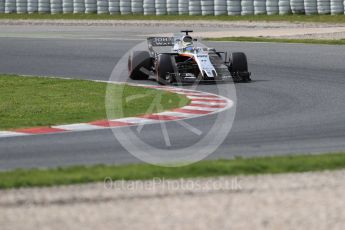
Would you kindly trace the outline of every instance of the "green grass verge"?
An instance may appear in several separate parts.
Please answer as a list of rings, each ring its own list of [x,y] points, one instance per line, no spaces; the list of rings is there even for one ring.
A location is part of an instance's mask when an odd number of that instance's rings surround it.
[[[156,178],[164,178],[168,179],[181,178],[207,177],[218,176],[241,175],[289,173],[315,171],[345,169],[345,153],[328,153],[330,154],[269,157],[251,158],[246,159],[238,158],[231,160],[226,160],[204,161],[183,167],[173,168],[169,168],[149,165],[145,164],[117,166],[109,166],[101,165],[88,167],[84,166],[41,170],[37,169],[27,170],[19,170],[7,172],[0,172],[0,188],[4,189],[24,187],[34,187],[64,185],[76,184],[103,181],[106,177],[110,177],[114,180],[140,180]]]
[[[93,14],[58,14],[54,15],[46,14],[0,14],[0,19],[49,19],[56,20],[54,19],[87,20],[168,20],[166,21],[175,20],[192,20],[223,21],[278,21],[301,22],[307,22],[330,23],[345,23],[345,15],[309,15],[311,16],[303,15],[270,15],[236,16],[203,16],[173,15],[155,16],[133,15],[111,15],[105,14],[101,15]]]
[[[124,85],[117,85],[90,81],[82,80],[68,80],[53,78],[31,77],[23,77],[15,75],[0,75],[0,130],[28,127],[44,126],[93,121],[107,118],[106,112],[105,101],[107,86],[110,93],[116,96],[111,103],[113,111],[111,118],[129,117],[149,113],[157,112],[183,106],[189,103],[189,99],[184,96],[158,90]],[[161,108],[153,107],[152,111],[148,110],[153,103],[161,104]],[[161,97],[161,101],[154,101],[157,95]]]
[[[315,44],[336,45],[345,45],[345,39],[332,40],[322,39],[295,39],[279,38],[275,38],[255,37],[225,37],[221,38],[207,38],[203,40],[212,41],[226,41],[247,42],[266,42],[287,43],[296,43],[311,44]]]

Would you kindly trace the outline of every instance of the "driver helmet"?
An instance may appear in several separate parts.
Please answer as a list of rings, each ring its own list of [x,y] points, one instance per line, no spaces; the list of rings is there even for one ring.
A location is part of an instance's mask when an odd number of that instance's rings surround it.
[[[189,47],[193,46],[193,38],[191,36],[187,35],[183,37],[182,41],[183,47]]]

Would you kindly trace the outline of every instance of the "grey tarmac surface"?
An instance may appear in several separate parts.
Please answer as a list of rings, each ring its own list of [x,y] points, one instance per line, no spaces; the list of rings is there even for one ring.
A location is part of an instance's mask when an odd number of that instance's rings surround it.
[[[222,145],[209,158],[227,158],[235,156],[248,156],[332,152],[345,150],[345,46],[339,46],[261,43],[206,43],[220,50],[243,51],[247,53],[250,69],[253,73],[254,82],[247,84],[236,84],[237,106],[235,121],[231,131]],[[137,27],[98,27],[94,29],[86,26],[70,27],[33,27],[22,32],[22,26],[0,26],[0,72],[33,75],[43,75],[69,77],[84,79],[108,80],[115,65],[125,52],[140,41],[142,37],[135,36],[140,32],[147,34],[154,33],[155,28],[141,30]],[[6,170],[17,168],[46,167],[101,163],[114,164],[141,162],[126,151],[114,137],[110,129],[84,132],[44,135],[0,139],[0,170]],[[201,138],[175,123],[168,123],[168,130],[175,146],[183,147]],[[144,126],[142,137],[149,143],[156,146],[162,145],[161,129],[159,125]],[[205,133],[215,120],[214,115],[187,121],[192,125]],[[230,87],[226,84],[218,85],[200,85],[199,90],[217,93],[219,87]],[[174,26],[166,26],[162,32],[180,30]],[[204,148],[209,148],[208,143],[204,142]],[[124,75],[120,77],[123,81],[127,80]],[[153,81],[146,84],[155,84]]]

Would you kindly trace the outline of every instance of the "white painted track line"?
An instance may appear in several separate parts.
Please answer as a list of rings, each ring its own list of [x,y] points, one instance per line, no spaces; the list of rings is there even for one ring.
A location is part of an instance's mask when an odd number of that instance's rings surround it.
[[[137,117],[131,117],[127,118],[123,118],[111,120],[112,121],[123,122],[135,124],[135,125],[140,124],[145,124],[158,123],[161,121],[157,120],[149,119]]]
[[[19,136],[23,136],[28,135],[28,134],[16,132],[6,131],[0,131],[0,138],[3,137],[10,137]]]
[[[104,127],[93,125],[85,123],[80,123],[78,124],[62,125],[56,126],[52,126],[52,128],[63,129],[61,130],[72,131],[78,131],[93,130],[100,129],[104,128]]]
[[[209,108],[205,107],[189,106],[184,106],[186,107],[182,107],[182,109],[196,110],[209,111],[216,111],[220,109],[218,108]]]

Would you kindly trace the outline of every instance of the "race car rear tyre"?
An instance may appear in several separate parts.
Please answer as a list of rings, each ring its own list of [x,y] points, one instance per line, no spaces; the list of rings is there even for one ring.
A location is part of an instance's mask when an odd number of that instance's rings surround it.
[[[247,58],[245,54],[241,52],[234,52],[233,54],[232,52],[231,59],[230,71],[234,76],[235,74],[235,78],[242,78],[240,79],[234,79],[236,80],[240,80],[246,82],[251,81],[250,76],[250,75],[248,72],[248,67]]]
[[[128,61],[128,70],[130,79],[135,80],[147,80],[149,77],[149,72],[151,68],[152,64],[152,59],[148,51],[135,51],[130,54]]]
[[[169,77],[169,73],[174,73],[174,66],[171,57],[171,55],[167,54],[160,54],[158,57],[157,65],[156,70],[156,78],[157,82],[161,85],[165,85],[174,82],[172,81],[174,80]]]
[[[234,52],[236,53],[232,53],[231,61],[232,67],[232,71],[235,72],[248,72],[248,68],[246,55],[244,53],[238,52]]]

